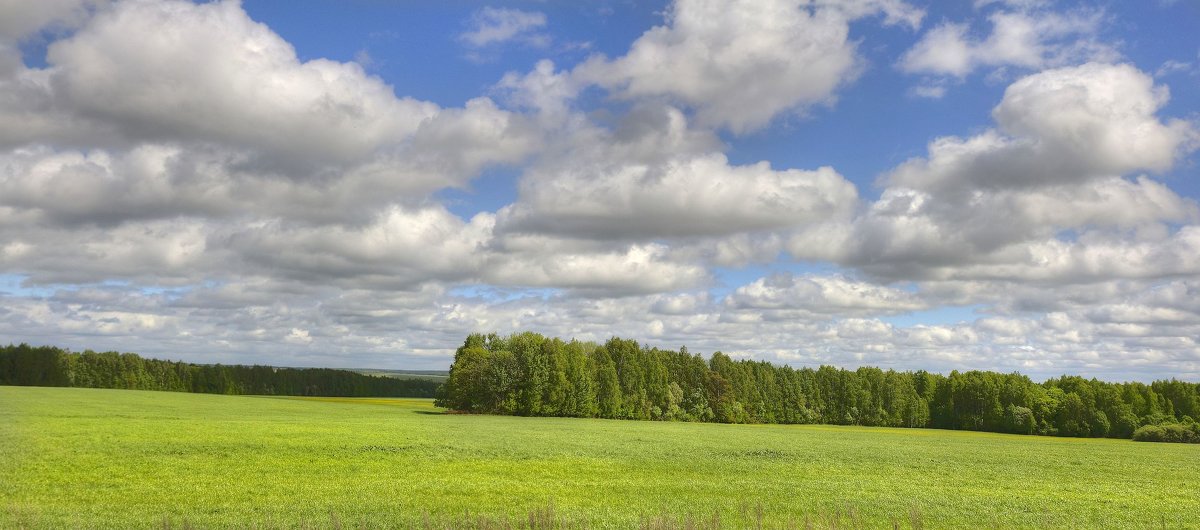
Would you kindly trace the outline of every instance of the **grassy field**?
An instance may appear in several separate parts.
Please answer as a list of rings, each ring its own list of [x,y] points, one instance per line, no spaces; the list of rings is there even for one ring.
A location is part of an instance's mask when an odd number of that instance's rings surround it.
[[[945,431],[819,426],[721,425],[440,414],[428,400],[248,397],[93,389],[0,387],[0,528],[243,528],[462,527],[543,526],[547,522],[594,528],[665,527],[785,527],[1047,527],[1194,528],[1200,525],[1200,446],[1089,439],[1062,439]]]

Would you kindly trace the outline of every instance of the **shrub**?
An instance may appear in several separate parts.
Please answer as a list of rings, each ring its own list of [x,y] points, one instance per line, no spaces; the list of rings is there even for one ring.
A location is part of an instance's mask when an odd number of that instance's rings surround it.
[[[1007,423],[1008,432],[1020,434],[1031,434],[1034,432],[1035,420],[1032,410],[1026,407],[1018,406],[1014,404],[1010,404],[1006,409],[1005,419]]]
[[[1187,425],[1174,423],[1175,424],[1148,425],[1138,428],[1131,437],[1135,441],[1181,443],[1200,443],[1200,425],[1193,423]]]

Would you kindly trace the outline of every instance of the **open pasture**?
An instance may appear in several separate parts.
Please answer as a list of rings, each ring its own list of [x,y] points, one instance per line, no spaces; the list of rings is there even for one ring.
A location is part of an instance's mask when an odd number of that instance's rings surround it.
[[[570,527],[611,528],[680,526],[763,527],[847,526],[882,527],[1196,527],[1200,521],[1200,445],[1135,443],[1126,440],[1053,438],[949,431],[821,426],[730,425],[443,414],[426,399],[279,398],[65,388],[0,387],[0,528],[366,527],[525,526],[552,521]]]

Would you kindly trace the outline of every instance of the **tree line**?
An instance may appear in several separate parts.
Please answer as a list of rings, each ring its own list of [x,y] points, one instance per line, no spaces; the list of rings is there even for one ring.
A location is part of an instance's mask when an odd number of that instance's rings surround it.
[[[439,383],[431,380],[417,379],[400,379],[366,375],[346,370],[315,368],[280,368],[268,366],[223,365],[205,365],[145,358],[129,353],[83,351],[78,353],[50,346],[33,347],[25,344],[0,347],[0,385],[48,386],[152,390],[223,394],[359,397],[433,397]]]
[[[1113,383],[1067,375],[1038,383],[1021,374],[980,371],[952,372],[946,375],[922,371],[899,371],[868,367],[849,370],[829,366],[796,368],[749,360],[735,360],[718,351],[707,360],[682,348],[678,351],[643,347],[633,340],[613,338],[602,344],[563,340],[527,332],[508,336],[471,334],[456,352],[448,380],[438,391],[437,405],[460,411],[531,416],[557,416],[738,423],[828,424],[952,429],[1060,436],[1130,438],[1140,429],[1151,431],[1148,440],[1165,433],[1196,433],[1194,441],[1200,441],[1200,385],[1172,379],[1150,383]]]

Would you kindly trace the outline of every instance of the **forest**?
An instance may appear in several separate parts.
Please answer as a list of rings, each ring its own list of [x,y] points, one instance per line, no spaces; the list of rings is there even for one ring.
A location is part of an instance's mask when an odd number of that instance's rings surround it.
[[[825,424],[948,429],[1059,436],[1130,438],[1147,441],[1200,442],[1200,384],[1174,380],[1114,383],[1066,375],[1038,383],[1019,373],[957,370],[945,375],[923,371],[899,371],[868,367],[850,370],[828,366],[797,368],[750,360],[735,360],[718,351],[706,359],[683,348],[675,351],[644,347],[634,340],[613,338],[602,344],[563,340],[528,332],[508,336],[471,334],[456,352],[447,382],[438,390],[437,405],[460,411],[496,414],[737,423]]]
[[[144,358],[131,353],[85,351],[77,353],[50,346],[35,347],[22,344],[0,347],[0,385],[79,387],[170,391],[225,394],[358,397],[433,397],[439,382],[421,379],[401,379],[365,375],[346,370],[315,368],[281,368],[268,366],[206,365]]]

